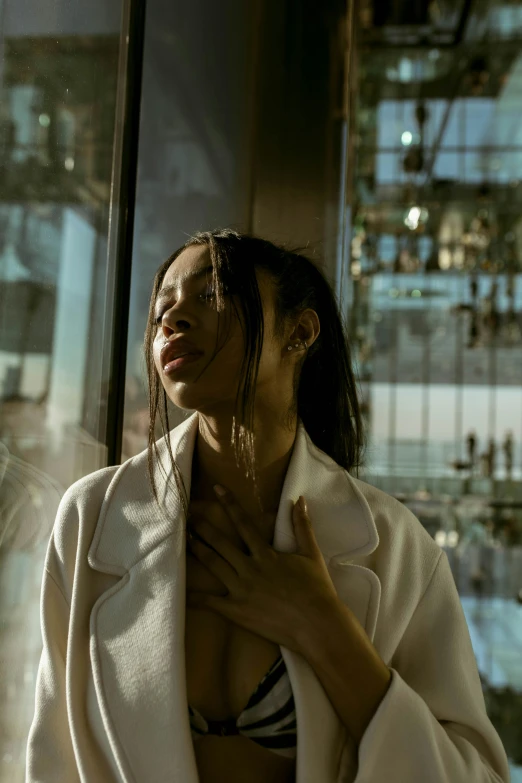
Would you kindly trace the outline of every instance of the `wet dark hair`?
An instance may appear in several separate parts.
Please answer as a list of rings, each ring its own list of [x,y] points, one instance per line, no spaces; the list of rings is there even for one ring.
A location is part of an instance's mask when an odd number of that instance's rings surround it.
[[[328,281],[315,263],[302,254],[257,237],[239,233],[230,228],[195,233],[162,264],[155,275],[144,342],[144,351],[148,377],[150,421],[148,439],[148,474],[154,497],[158,500],[153,471],[153,449],[158,453],[155,436],[156,416],[158,411],[176,482],[187,514],[188,498],[181,474],[172,455],[166,393],[155,366],[153,355],[153,343],[158,326],[155,322],[155,302],[166,272],[178,256],[188,247],[200,245],[208,246],[213,269],[212,280],[218,313],[225,311],[227,302],[232,304],[243,329],[246,351],[241,368],[241,380],[237,393],[232,439],[237,465],[244,464],[247,476],[252,476],[256,487],[253,439],[253,403],[264,336],[263,308],[255,272],[256,268],[266,271],[273,284],[275,295],[275,314],[274,337],[283,341],[287,325],[298,321],[299,316],[307,307],[316,311],[320,324],[320,334],[296,365],[293,386],[293,403],[286,416],[289,422],[298,414],[313,443],[347,471],[361,468],[365,442],[364,428],[351,361],[351,353],[347,333],[335,295]],[[238,313],[235,301],[227,295],[235,295],[241,306],[242,313]],[[237,406],[241,390],[241,404]]]

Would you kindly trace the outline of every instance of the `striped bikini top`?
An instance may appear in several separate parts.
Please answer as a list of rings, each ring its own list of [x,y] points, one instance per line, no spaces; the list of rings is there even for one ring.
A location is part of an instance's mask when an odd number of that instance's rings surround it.
[[[281,654],[263,678],[250,698],[248,703],[236,721],[234,718],[218,721],[205,720],[200,713],[189,705],[189,711],[192,739],[196,740],[207,734],[225,736],[241,734],[274,753],[290,758],[296,758],[296,717],[294,700],[288,673]]]

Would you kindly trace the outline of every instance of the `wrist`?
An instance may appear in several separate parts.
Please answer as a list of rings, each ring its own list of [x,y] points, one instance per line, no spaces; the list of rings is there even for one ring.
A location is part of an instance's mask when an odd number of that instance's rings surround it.
[[[309,611],[305,621],[301,624],[298,642],[298,646],[301,653],[310,663],[324,652],[326,643],[341,644],[347,633],[355,632],[355,623],[362,630],[357,620],[349,608],[337,598],[325,602],[319,607],[315,607],[313,611]]]

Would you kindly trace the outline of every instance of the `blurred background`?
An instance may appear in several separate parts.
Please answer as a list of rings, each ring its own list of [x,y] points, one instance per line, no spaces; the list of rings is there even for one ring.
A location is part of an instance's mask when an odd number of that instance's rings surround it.
[[[227,226],[309,249],[333,284],[350,333],[367,429],[367,461],[359,477],[405,502],[448,555],[471,634],[489,714],[509,755],[513,783],[522,778],[522,5],[494,0],[373,0],[276,0],[191,0],[0,0],[0,783],[23,783],[27,734],[33,716],[35,679],[41,650],[39,605],[44,556],[60,498],[73,481],[102,467],[120,463],[147,448],[148,412],[145,368],[141,350],[155,269],[194,231]],[[171,407],[172,427],[191,413]]]

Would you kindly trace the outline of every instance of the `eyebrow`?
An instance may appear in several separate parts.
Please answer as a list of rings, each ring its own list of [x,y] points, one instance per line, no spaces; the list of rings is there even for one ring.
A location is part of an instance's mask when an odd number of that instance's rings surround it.
[[[179,284],[190,279],[199,279],[205,277],[207,273],[213,271],[213,266],[209,265],[196,271],[183,273],[177,278],[176,282],[160,289],[156,298],[156,303],[157,303],[168,297],[171,293],[177,289]]]

